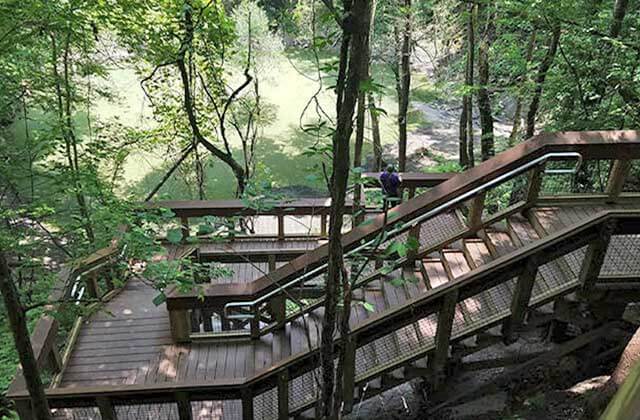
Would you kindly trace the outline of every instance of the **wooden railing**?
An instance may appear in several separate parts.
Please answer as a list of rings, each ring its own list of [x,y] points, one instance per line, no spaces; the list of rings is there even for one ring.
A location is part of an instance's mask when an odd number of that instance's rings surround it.
[[[587,290],[601,289],[596,277],[603,262],[602,256],[612,235],[640,234],[640,212],[630,210],[608,210],[596,214],[569,228],[562,230],[495,260],[456,279],[410,299],[402,305],[374,315],[356,326],[350,333],[348,341],[343,396],[347,412],[353,403],[354,388],[427,355],[431,365],[429,369],[435,382],[447,361],[448,350],[451,345],[490,327],[504,323],[513,327],[519,322],[523,309],[541,305],[580,288]],[[53,389],[45,391],[51,407],[95,407],[104,419],[118,419],[116,407],[144,403],[165,402],[175,406],[181,420],[192,420],[192,401],[240,400],[242,407],[242,416],[244,420],[254,419],[254,400],[266,392],[276,392],[264,398],[277,398],[277,416],[282,419],[297,415],[315,404],[315,394],[301,395],[302,401],[289,401],[290,386],[295,387],[299,385],[298,379],[317,368],[319,357],[318,349],[292,356],[250,377],[198,382],[148,385],[122,385]],[[437,325],[434,342],[427,342],[400,354],[395,358],[381,365],[367,367],[366,371],[356,374],[356,353],[359,348],[433,314],[437,314]],[[517,285],[510,308],[464,331],[452,334],[453,315],[455,306],[464,300],[517,277]],[[521,296],[531,296],[532,282],[540,266],[586,246],[588,247],[582,260],[579,278],[552,295],[531,302]],[[9,396],[19,402],[29,401],[25,390],[14,391]],[[336,355],[346,346],[341,337],[334,340]],[[611,287],[605,287],[602,292],[612,292]]]
[[[108,301],[120,290],[114,283],[112,266],[119,258],[121,252],[115,241],[109,246],[99,250],[79,261],[67,265],[61,269],[52,292],[48,298],[49,303],[45,308],[45,314],[37,322],[31,337],[31,342],[39,370],[49,371],[52,376],[52,385],[56,385],[60,379],[79,331],[82,320],[81,316],[77,317],[64,341],[65,344],[63,354],[60,354],[58,337],[60,324],[56,318],[47,313],[51,311],[65,312],[65,307],[86,301],[93,305]],[[22,373],[20,368],[9,388],[8,394],[26,392],[26,385]],[[29,400],[16,400],[16,407],[21,418],[28,419],[31,409]]]
[[[291,200],[275,200],[271,199],[261,200],[253,203],[242,200],[210,200],[192,201],[186,200],[160,201],[145,203],[147,209],[159,208],[171,210],[180,221],[183,231],[183,237],[187,238],[190,233],[190,219],[211,216],[222,218],[274,216],[277,222],[277,229],[272,236],[278,239],[315,236],[326,237],[329,220],[331,198],[303,198]],[[409,199],[415,195],[416,189],[423,188],[431,188],[451,178],[455,174],[449,173],[436,173],[432,174],[414,173],[401,173],[402,180],[401,188],[408,190]],[[320,232],[310,232],[304,235],[287,233],[285,227],[285,217],[306,216],[320,218],[319,224]],[[361,175],[368,180],[367,187],[379,188],[378,179],[379,173],[365,173]],[[345,214],[349,215],[360,210],[354,209],[352,200],[347,200],[345,207]],[[362,211],[377,213],[379,209],[362,207]],[[270,236],[252,234],[251,237],[262,236]]]
[[[345,252],[349,252],[364,242],[373,240],[381,231],[401,222],[408,222],[438,209],[456,197],[469,193],[523,166],[550,153],[578,152],[584,160],[613,160],[611,175],[603,197],[610,201],[618,200],[631,159],[640,159],[640,132],[632,131],[613,132],[576,132],[543,134],[517,146],[476,167],[455,176],[425,193],[392,209],[386,221],[384,215],[379,215],[370,223],[357,227],[343,236],[343,245]],[[328,249],[325,245],[299,257],[282,267],[249,284],[208,285],[196,293],[183,293],[173,290],[168,293],[167,307],[171,313],[173,337],[178,341],[190,341],[188,310],[199,308],[212,308],[217,312],[230,302],[251,302],[263,296],[269,296],[284,285],[323,265],[326,261]],[[544,171],[544,164],[527,171],[525,182],[527,189],[523,197],[508,207],[495,212],[487,217],[486,190],[478,191],[468,202],[467,228],[427,249],[421,249],[413,258],[423,255],[449,243],[474,233],[483,227],[516,212],[524,210],[545,197],[539,197]],[[251,335],[255,337],[273,331],[271,327],[260,330],[255,316],[252,322]],[[283,326],[287,319],[280,313],[273,316],[277,320],[276,327]],[[282,293],[277,292],[273,297],[280,300],[279,310],[284,311]]]

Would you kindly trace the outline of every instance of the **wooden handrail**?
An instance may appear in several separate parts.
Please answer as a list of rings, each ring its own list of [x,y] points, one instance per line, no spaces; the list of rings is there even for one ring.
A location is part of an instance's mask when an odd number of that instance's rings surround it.
[[[550,152],[578,152],[586,159],[640,159],[640,131],[595,131],[593,132],[565,132],[541,134],[508,150],[485,162],[453,177],[414,199],[401,204],[390,211],[388,223],[408,221],[445,203],[453,197],[470,191],[486,182],[521,166],[525,163]],[[198,292],[184,293],[174,288],[168,292],[167,305],[169,310],[191,308],[205,306],[219,306],[230,301],[249,301],[276,288],[292,279],[323,264],[326,260],[328,253],[328,245],[323,245],[293,260],[269,274],[250,283],[240,284],[224,284],[208,285]],[[378,215],[370,223],[356,227],[342,237],[342,241],[345,252],[354,248],[364,241],[372,240],[384,226],[384,215]]]
[[[169,209],[179,218],[185,218],[210,216],[225,217],[267,215],[276,216],[281,214],[298,216],[305,215],[325,215],[329,213],[331,202],[330,198],[302,198],[290,200],[268,200],[259,203],[258,209],[252,207],[244,200],[235,199],[229,200],[179,200],[157,201],[144,203],[144,207],[148,209]],[[402,182],[401,187],[412,188],[429,188],[440,184],[453,177],[456,173],[402,173]],[[377,178],[379,173],[368,172],[362,174],[363,177],[371,180],[371,185],[377,185]],[[353,210],[353,204],[349,199],[345,206],[345,212],[350,215]]]
[[[581,248],[599,237],[603,224],[615,224],[615,234],[640,234],[640,213],[636,210],[604,210],[589,217],[576,226],[569,227],[490,262],[426,293],[408,300],[402,306],[374,315],[355,327],[350,334],[357,338],[357,346],[361,347],[393,331],[404,327],[441,309],[445,299],[455,291],[457,303],[520,275],[526,266],[525,261],[533,257],[541,265]],[[52,407],[81,406],[96,406],[97,398],[114,398],[121,403],[144,399],[160,401],[174,401],[177,392],[186,392],[190,401],[203,400],[238,399],[259,394],[278,385],[279,378],[294,378],[315,369],[319,355],[319,349],[291,356],[251,377],[225,379],[201,382],[142,385],[116,385],[74,388],[47,389],[46,393]],[[26,390],[11,391],[9,397],[17,400],[29,398]],[[334,341],[336,354],[340,351],[343,341],[339,336]],[[449,345],[465,337],[449,338]],[[536,303],[544,304],[547,300]],[[370,380],[365,378],[360,381]]]
[[[62,302],[68,299],[71,290],[77,277],[97,267],[113,258],[119,251],[116,243],[112,242],[108,247],[101,249],[78,261],[63,267],[58,274],[58,279],[48,299],[51,302]],[[43,315],[37,322],[31,337],[31,343],[38,366],[41,369],[49,365],[56,374],[62,367],[56,341],[59,325],[57,319],[48,315]],[[18,393],[25,390],[26,386],[19,368],[9,387],[9,393]],[[54,309],[50,303],[44,307],[46,311]]]

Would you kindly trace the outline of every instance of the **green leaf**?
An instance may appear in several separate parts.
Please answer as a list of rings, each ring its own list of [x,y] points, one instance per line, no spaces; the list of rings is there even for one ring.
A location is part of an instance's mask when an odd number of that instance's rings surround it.
[[[154,298],[152,301],[155,306],[159,306],[160,305],[166,301],[166,295],[163,293],[161,293],[154,297]]]
[[[395,287],[401,287],[403,286],[405,282],[403,278],[399,277],[401,278],[394,278],[388,282]]]
[[[364,301],[362,304],[364,308],[367,312],[375,312],[375,308],[371,303]]]
[[[178,228],[179,229],[170,229],[167,233],[166,238],[169,242],[173,244],[177,244],[180,243],[183,237],[182,230]]]

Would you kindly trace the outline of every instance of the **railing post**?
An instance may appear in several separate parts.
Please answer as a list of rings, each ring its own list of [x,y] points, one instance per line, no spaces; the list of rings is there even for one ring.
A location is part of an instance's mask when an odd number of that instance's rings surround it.
[[[435,349],[432,356],[429,359],[430,369],[433,375],[433,388],[438,389],[443,379],[444,371],[448,357],[450,340],[458,297],[458,289],[455,289],[444,296],[442,304],[438,313],[438,321],[435,339]]]
[[[599,237],[588,245],[579,275],[579,280],[582,287],[583,294],[587,294],[591,291],[599,276],[600,270],[603,264],[610,241],[616,226],[615,220],[608,220],[603,223],[599,231]]]
[[[110,399],[106,397],[96,397],[96,401],[102,420],[116,420],[117,418],[116,412]]]
[[[184,216],[180,218],[181,222],[182,240],[186,242],[186,241],[190,234],[189,222],[189,218]]]
[[[105,283],[109,292],[115,289],[115,284],[114,286],[113,279],[114,273],[115,271],[113,267],[110,267],[104,274]]]
[[[189,399],[189,395],[185,392],[177,392],[175,396],[178,409],[179,420],[192,420],[192,411],[191,404]]]
[[[502,331],[505,343],[510,344],[517,340],[517,333],[522,326],[531,296],[535,280],[538,270],[538,262],[535,257],[531,257],[527,261],[523,272],[518,276],[517,283],[511,303],[511,316],[503,323]]]
[[[177,343],[185,343],[190,341],[191,323],[190,315],[188,310],[170,310],[169,313],[171,334],[173,339]]]
[[[281,241],[285,239],[285,223],[284,214],[280,211],[277,215],[277,229],[278,229],[277,234],[277,238],[280,242]]]
[[[540,165],[533,169],[529,176],[528,184],[527,193],[525,200],[525,209],[530,207],[534,205],[538,198],[541,188],[544,171],[544,165]]]
[[[241,397],[242,401],[242,420],[254,420],[253,394],[250,388],[242,391]]]
[[[418,224],[410,229],[408,236],[408,237],[416,240],[418,245],[420,240],[421,224]],[[415,265],[414,264],[415,258],[418,250],[416,249],[410,249],[407,253],[407,258],[410,263],[411,266]]]
[[[277,379],[277,385],[278,407],[278,420],[289,420],[289,383],[288,372],[286,370],[278,374]]]
[[[249,322],[250,324],[250,334],[252,338],[259,338],[260,336],[260,310],[258,306],[254,304],[253,311],[253,318],[251,318]]]
[[[99,297],[98,271],[97,270],[90,273],[86,278],[85,282],[87,289],[87,293],[90,298],[96,299],[100,298]]]
[[[352,411],[354,400],[355,381],[356,373],[356,360],[357,336],[353,335],[345,340],[345,355],[343,371],[343,393],[344,413],[348,413]]]
[[[621,160],[614,160],[609,177],[605,192],[608,194],[607,202],[611,203],[616,201],[622,191],[625,181],[631,167],[631,160],[625,159]]]
[[[326,213],[322,213],[320,217],[320,236],[322,237],[326,237],[327,235],[327,220],[328,218]]]
[[[62,360],[56,344],[54,343],[51,347],[48,357],[48,362],[50,370],[54,373],[59,373],[62,369]]]
[[[484,208],[486,195],[486,191],[482,191],[472,199],[469,215],[468,227],[472,230],[479,229],[482,225],[482,215]]]

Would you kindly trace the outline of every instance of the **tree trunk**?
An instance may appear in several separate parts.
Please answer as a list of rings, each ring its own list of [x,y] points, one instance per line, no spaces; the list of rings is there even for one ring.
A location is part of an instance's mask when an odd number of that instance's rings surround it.
[[[72,102],[69,68],[70,40],[70,32],[67,36],[64,46],[63,61],[64,77],[60,75],[58,67],[59,53],[56,41],[55,34],[50,33],[51,44],[53,77],[56,95],[57,104],[58,122],[65,144],[65,153],[75,192],[75,196],[78,207],[87,239],[93,244],[95,238],[85,197],[82,191],[82,186],[79,179],[79,168],[78,155],[75,135],[73,126],[71,100]],[[64,81],[64,94],[62,87]]]
[[[640,359],[640,329],[638,329],[632,337],[625,348],[616,367],[607,382],[587,401],[587,405],[583,419],[598,419],[613,396],[624,382],[632,368]]]
[[[191,8],[185,8],[183,27],[185,33],[181,48],[177,55],[176,63],[181,77],[183,92],[183,104],[193,136],[198,143],[203,145],[209,152],[229,166],[233,173],[236,179],[237,187],[236,195],[239,197],[243,195],[246,185],[246,174],[244,169],[241,164],[236,161],[229,150],[226,152],[220,149],[210,142],[202,133],[195,114],[195,108],[193,100],[193,95],[191,91],[191,82],[186,64],[185,57],[193,42],[194,30]]]
[[[620,34],[625,16],[627,11],[629,0],[616,0],[614,7],[613,18],[610,30],[610,38],[617,38]]]
[[[36,420],[48,420],[51,418],[49,408],[44,389],[30,340],[29,333],[26,322],[26,315],[23,306],[21,305],[18,291],[11,277],[11,273],[4,253],[0,251],[0,291],[2,294],[10,326],[21,365],[24,378],[31,399],[33,412]]]
[[[371,92],[368,95],[368,104],[371,121],[371,125],[373,144],[374,157],[374,161],[373,166],[374,171],[381,171],[383,164],[381,138],[379,120],[374,96]]]
[[[490,2],[486,7],[485,16],[485,31],[478,50],[478,75],[479,79],[478,100],[478,105],[480,117],[481,131],[481,155],[482,161],[488,160],[495,155],[493,119],[491,105],[491,101],[488,88],[490,83],[489,68],[489,50],[495,34],[495,27],[494,23],[495,15],[493,10],[493,6]]]
[[[399,73],[397,90],[398,96],[398,117],[399,139],[399,172],[406,172],[407,146],[407,118],[409,99],[411,76],[410,61],[411,57],[411,0],[404,0],[403,5],[405,9],[404,24],[402,32],[402,38],[400,50],[399,65]]]
[[[334,390],[334,365],[333,342],[336,323],[338,296],[338,290],[344,279],[344,267],[342,243],[342,224],[350,164],[349,153],[349,145],[353,127],[352,119],[357,101],[360,83],[367,76],[368,34],[370,26],[370,0],[354,0],[351,8],[346,8],[345,19],[343,23],[343,41],[348,34],[349,41],[348,65],[345,65],[345,73],[344,86],[337,87],[342,93],[339,97],[342,102],[337,105],[338,112],[336,129],[333,138],[333,166],[331,178],[331,199],[328,260],[328,270],[320,351],[322,386],[321,392],[320,413],[323,418],[335,418],[341,405],[342,395]],[[351,308],[344,308],[344,316],[348,316]],[[339,366],[337,378],[341,382],[341,370]]]
[[[508,143],[509,147],[513,146],[516,142],[518,138],[522,122],[521,117],[523,105],[523,97],[522,92],[518,92],[516,107],[514,113],[513,120],[513,124]],[[527,45],[526,56],[526,66],[528,66],[532,59],[536,41],[536,29],[534,28],[529,38],[529,41]],[[521,83],[527,79],[526,68],[524,74],[517,81]]]
[[[528,110],[527,117],[526,137],[529,138],[533,136],[535,131],[535,125],[536,117],[540,102],[544,84],[547,74],[553,63],[558,47],[561,34],[561,28],[557,24],[554,28],[552,33],[548,50],[538,69],[538,72],[535,81],[535,90]]]
[[[465,168],[474,166],[473,133],[473,127],[472,92],[474,80],[475,31],[474,19],[475,7],[472,3],[467,12],[468,13],[466,29],[467,33],[467,54],[465,66],[465,93],[463,97],[459,129],[459,151],[460,165]]]

